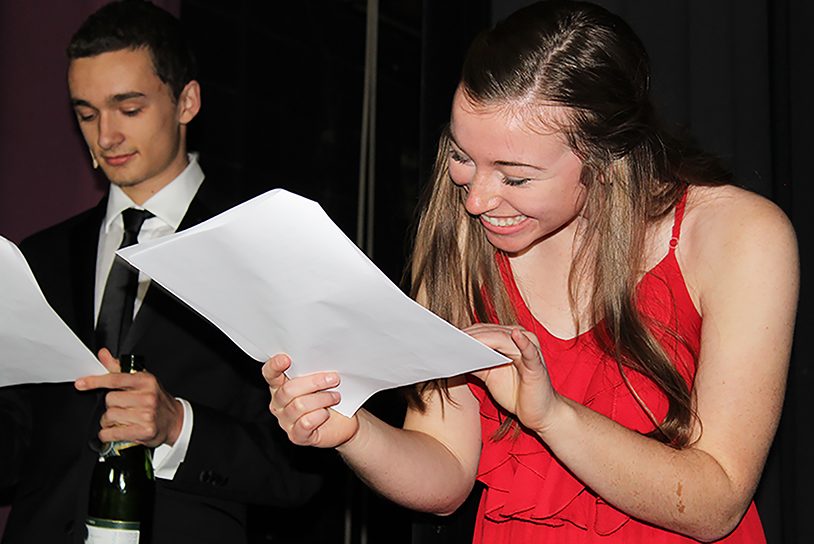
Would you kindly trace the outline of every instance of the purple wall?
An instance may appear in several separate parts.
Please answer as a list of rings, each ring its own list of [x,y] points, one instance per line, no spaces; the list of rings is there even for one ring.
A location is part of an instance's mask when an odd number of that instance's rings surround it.
[[[17,242],[26,236],[86,209],[97,202],[104,190],[104,182],[93,175],[88,152],[81,138],[69,105],[66,80],[67,61],[65,49],[70,37],[88,14],[104,4],[105,0],[31,0],[26,2],[0,2],[0,73],[2,77],[0,88],[0,235]],[[181,0],[163,0],[156,3],[178,14]]]
[[[75,125],[67,96],[65,48],[70,37],[88,13],[105,2],[98,0],[75,0],[71,2],[36,0],[29,2],[0,2],[0,72],[4,80],[0,88],[0,235],[18,243],[25,236],[68,217],[88,207],[97,201],[103,190],[103,184],[95,180],[91,170],[89,156]]]
[[[66,79],[67,62],[65,49],[71,36],[88,14],[104,4],[104,0],[29,0],[25,2],[0,2],[0,123],[0,235],[17,243],[26,236],[69,217],[95,204],[104,192],[105,184],[93,174],[88,152],[77,129],[69,103]],[[155,0],[158,4],[177,14],[181,0]],[[8,509],[0,507],[0,536],[4,527]]]

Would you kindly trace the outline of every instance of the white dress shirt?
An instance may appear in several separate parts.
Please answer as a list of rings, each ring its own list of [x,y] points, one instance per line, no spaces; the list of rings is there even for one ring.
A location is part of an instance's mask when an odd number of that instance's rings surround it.
[[[158,238],[176,232],[188,208],[204,179],[204,174],[198,163],[196,154],[188,154],[189,164],[180,175],[147,200],[142,206],[136,205],[119,186],[111,185],[105,218],[101,226],[97,254],[94,306],[94,322],[98,319],[105,284],[118,248],[123,238],[123,223],[121,212],[128,208],[145,209],[155,215],[145,221],[138,235],[139,242]],[[183,406],[184,412],[182,430],[174,446],[163,444],[154,449],[153,458],[155,476],[164,479],[172,479],[185,457],[192,431],[193,417],[191,405],[183,399],[178,399]],[[150,283],[150,279],[140,272],[137,294],[134,306],[134,316],[139,311]]]

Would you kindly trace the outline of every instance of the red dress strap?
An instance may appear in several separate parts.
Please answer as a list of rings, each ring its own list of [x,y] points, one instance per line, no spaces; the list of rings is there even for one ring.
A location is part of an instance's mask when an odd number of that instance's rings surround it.
[[[687,198],[688,192],[686,189],[675,207],[675,212],[671,238],[669,244],[669,251],[673,252],[677,246],[680,238],[681,225],[683,221]]]

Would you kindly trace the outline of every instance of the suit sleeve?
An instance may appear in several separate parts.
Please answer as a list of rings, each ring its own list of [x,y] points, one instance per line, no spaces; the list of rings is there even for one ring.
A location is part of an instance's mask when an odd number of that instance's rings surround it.
[[[27,403],[27,396],[23,394],[20,387],[7,387],[0,390],[0,468],[0,488],[12,487],[19,479],[29,446],[31,442],[31,416]]]
[[[270,399],[267,385],[261,376],[259,363],[248,357],[210,323],[158,288],[146,297],[141,312],[150,311],[151,324],[133,348],[133,352],[144,355],[146,366],[169,393],[190,403],[194,415],[192,431],[185,457],[172,480],[161,481],[164,488],[244,503],[283,506],[298,506],[316,493],[320,483],[319,464],[310,462],[291,444],[269,412],[268,406]]]
[[[238,420],[226,413],[201,404],[193,403],[194,424],[187,454],[174,479],[165,485],[182,490],[240,502],[278,506],[298,506],[315,494],[321,482],[313,452],[300,452],[283,436],[275,422],[263,417],[253,422]]]

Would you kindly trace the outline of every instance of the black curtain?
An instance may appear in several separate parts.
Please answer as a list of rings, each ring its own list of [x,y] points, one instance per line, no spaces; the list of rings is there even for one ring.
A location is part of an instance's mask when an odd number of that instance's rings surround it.
[[[770,544],[814,542],[814,532],[805,515],[814,508],[809,490],[814,481],[810,462],[812,412],[812,296],[806,278],[811,267],[811,237],[802,188],[808,176],[806,157],[814,147],[812,109],[807,105],[813,77],[814,35],[809,29],[814,3],[791,0],[674,0],[666,3],[643,0],[597,0],[629,21],[644,41],[653,59],[656,104],[671,125],[689,130],[704,147],[719,154],[730,166],[741,184],[780,203],[798,230],[803,282],[788,390],[782,421],[758,495],[758,504]],[[299,2],[183,0],[180,13],[191,32],[201,63],[205,106],[190,135],[209,173],[232,181],[235,193],[250,196],[272,187],[285,187],[320,201],[334,220],[352,237],[355,230],[366,7],[366,0],[306,0]],[[527,2],[520,0],[381,0],[378,97],[376,262],[396,282],[400,277],[406,251],[405,237],[421,187],[428,178],[441,126],[446,122],[463,55],[474,34]],[[286,532],[278,520],[291,512],[258,512],[252,535],[258,541],[342,543],[349,526],[351,542],[470,542],[473,504],[452,518],[442,519],[412,515],[363,490],[337,459],[328,488],[312,510],[318,519],[298,525],[300,531]],[[372,407],[396,423],[401,409],[398,398],[385,396],[373,400]],[[48,181],[51,176],[8,175],[0,188],[17,187],[19,179]],[[39,36],[41,20],[28,16],[18,27]],[[65,126],[74,126],[67,110],[46,115],[49,121],[64,116]],[[8,7],[0,20],[9,24],[22,9]],[[16,99],[31,94],[6,85],[6,95]],[[87,159],[77,143],[71,154],[85,168]],[[33,228],[10,224],[5,233],[27,233]],[[15,196],[7,200],[18,207],[33,199]],[[40,0],[51,11],[62,2]],[[64,41],[78,23],[66,24]],[[12,133],[29,124],[14,121]],[[17,139],[8,149],[26,149]],[[58,78],[50,88],[59,89],[65,81]],[[65,73],[54,66],[44,74]],[[9,105],[0,114],[20,110]]]
[[[800,544],[814,542],[814,531],[807,515],[814,510],[814,499],[809,491],[814,485],[814,470],[811,463],[812,439],[810,430],[814,425],[812,361],[812,293],[807,281],[811,267],[811,224],[803,189],[809,176],[807,158],[814,147],[814,114],[808,100],[814,77],[810,62],[814,55],[814,35],[810,28],[814,4],[792,0],[745,0],[648,2],[644,0],[594,0],[627,20],[646,44],[653,66],[653,88],[656,105],[664,120],[676,130],[690,132],[702,147],[719,155],[732,170],[738,183],[773,200],[784,209],[796,228],[800,252],[802,285],[787,394],[779,429],[756,498],[769,544]],[[436,33],[435,40],[448,40],[447,47],[425,40],[434,52],[422,69],[428,80],[442,64],[445,68],[458,59],[461,34],[454,29],[460,13],[451,16],[442,9],[434,9],[436,27],[453,29],[449,37]],[[532,2],[525,0],[491,0],[491,23]],[[426,111],[438,107],[436,96],[448,102],[451,82],[436,80],[438,88],[424,87],[422,99],[431,102]],[[422,132],[424,139],[431,137],[430,131]],[[449,51],[441,60],[436,55]]]

